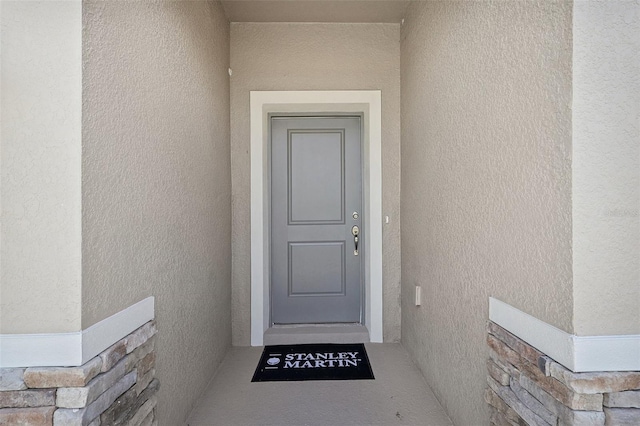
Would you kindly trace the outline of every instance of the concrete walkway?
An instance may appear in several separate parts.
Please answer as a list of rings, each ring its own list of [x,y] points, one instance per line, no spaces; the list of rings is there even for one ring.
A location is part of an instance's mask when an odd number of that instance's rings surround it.
[[[452,425],[419,371],[400,344],[365,344],[376,380],[281,382],[250,383],[263,348],[234,347],[227,354],[216,376],[187,421],[189,426],[249,426],[258,425],[289,426],[396,425],[434,426]]]

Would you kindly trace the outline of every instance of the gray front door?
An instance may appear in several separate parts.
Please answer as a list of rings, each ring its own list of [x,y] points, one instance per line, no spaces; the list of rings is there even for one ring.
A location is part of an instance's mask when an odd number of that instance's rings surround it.
[[[361,153],[361,117],[271,117],[271,306],[272,324],[361,322],[362,304],[361,264],[363,257],[363,231]],[[353,226],[357,227],[357,252]]]

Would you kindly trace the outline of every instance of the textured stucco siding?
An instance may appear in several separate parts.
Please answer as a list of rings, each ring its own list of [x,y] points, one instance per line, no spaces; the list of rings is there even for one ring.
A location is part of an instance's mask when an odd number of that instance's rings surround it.
[[[231,80],[231,141],[233,219],[233,341],[235,345],[250,345],[250,150],[249,91],[255,90],[382,90],[382,123],[383,215],[390,215],[390,223],[383,227],[383,323],[385,341],[398,341],[400,337],[400,224],[399,220],[400,166],[400,151],[399,24],[281,24],[231,23],[231,65],[233,72]]]
[[[229,59],[229,25],[219,4],[206,2],[89,2],[83,2],[83,137],[82,188],[83,263],[82,324],[84,329],[148,296],[155,296],[158,333],[157,376],[162,385],[159,395],[158,424],[174,425],[182,423],[205,387],[231,342],[230,287],[230,204],[229,87],[227,71]]]
[[[2,136],[1,159],[2,216],[0,235],[0,333],[54,333],[79,331],[81,327],[81,166],[81,80],[82,76],[81,3],[48,1],[10,2],[2,1],[0,5],[1,15],[1,105],[2,117],[0,131]]]
[[[482,396],[486,381],[485,325],[488,318],[488,299],[491,295],[567,332],[572,332],[571,171],[571,38],[572,4],[568,2],[414,2],[408,9],[401,35],[402,159],[402,341],[456,425],[481,424],[489,416]],[[422,285],[422,306],[414,307],[414,288]]]
[[[640,1],[576,1],[574,10],[573,57],[573,210],[574,329],[577,335],[640,334],[640,41]]]

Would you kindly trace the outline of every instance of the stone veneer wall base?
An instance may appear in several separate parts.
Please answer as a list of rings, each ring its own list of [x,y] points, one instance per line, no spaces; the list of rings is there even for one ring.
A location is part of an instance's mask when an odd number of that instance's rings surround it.
[[[81,366],[75,367],[48,367],[6,368],[0,369],[0,425],[65,426],[81,426],[120,425],[143,426],[157,425],[155,414],[157,402],[156,395],[160,385],[155,376],[155,343],[157,330],[154,321],[150,321]]]
[[[487,329],[487,343],[489,347],[489,360],[487,361],[488,387],[485,391],[485,400],[490,406],[490,424],[498,426],[523,425],[548,426],[580,425],[585,426],[607,426],[640,425],[640,372],[604,372],[574,373],[490,320]]]

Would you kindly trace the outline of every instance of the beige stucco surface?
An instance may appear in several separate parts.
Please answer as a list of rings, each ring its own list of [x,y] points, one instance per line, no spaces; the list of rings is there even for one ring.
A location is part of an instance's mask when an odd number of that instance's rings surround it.
[[[482,393],[486,385],[486,325],[490,295],[568,332],[572,332],[571,171],[571,2],[416,2],[409,7],[402,30],[401,59],[402,107],[402,341],[455,424],[471,425],[489,417]],[[414,307],[414,288],[422,285],[422,306]]]
[[[2,210],[0,256],[0,333],[45,333],[74,332],[81,330],[81,189],[81,80],[82,76],[81,49],[81,2],[36,1],[20,2],[2,1],[0,5],[1,23],[1,136],[1,200]]]
[[[232,191],[233,226],[232,251],[233,255],[232,284],[233,345],[250,345],[250,150],[249,93],[254,90],[382,90],[382,123],[383,215],[390,215],[390,223],[383,227],[383,302],[384,340],[389,342],[398,341],[400,337],[400,241],[399,202],[400,180],[400,151],[399,24],[318,24],[232,23],[231,28],[231,135]]]
[[[204,2],[88,2],[83,3],[83,168],[82,172],[83,216],[83,272],[82,316],[84,329],[148,296],[155,296],[158,332],[157,373],[161,385],[158,409],[159,425],[181,425],[228,348],[231,340],[230,305],[230,181],[228,69],[229,51],[228,24],[219,4]]]
[[[640,1],[620,1],[610,2],[580,1],[575,3],[573,41],[573,214],[574,328],[577,335],[640,334],[640,48]]]

